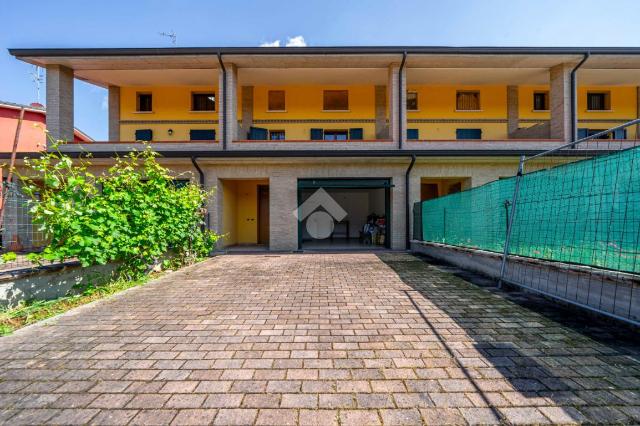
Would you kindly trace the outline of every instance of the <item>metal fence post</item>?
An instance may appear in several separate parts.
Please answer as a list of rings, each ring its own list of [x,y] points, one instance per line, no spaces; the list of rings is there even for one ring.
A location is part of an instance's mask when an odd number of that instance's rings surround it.
[[[446,244],[446,208],[447,207],[443,208],[443,244]]]
[[[508,220],[507,227],[507,231],[505,239],[504,248],[501,264],[500,275],[498,282],[498,288],[502,288],[502,284],[504,277],[506,267],[506,263],[509,252],[509,248],[513,223],[515,216],[520,185],[523,173],[525,157],[523,154],[520,158],[515,184],[514,191],[511,203],[511,211]]]

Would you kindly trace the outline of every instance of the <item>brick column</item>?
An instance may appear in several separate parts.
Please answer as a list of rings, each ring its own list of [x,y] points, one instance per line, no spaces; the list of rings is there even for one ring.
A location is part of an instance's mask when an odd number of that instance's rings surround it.
[[[74,77],[72,69],[58,65],[48,65],[46,71],[46,107],[47,111],[46,118],[46,123],[47,129],[51,137],[56,140],[73,141],[74,133]]]
[[[120,87],[116,86],[108,86],[108,141],[120,141]]]
[[[298,250],[298,222],[293,212],[297,209],[297,177],[290,175],[283,174],[270,177],[269,184],[270,236],[270,250]]]
[[[571,130],[571,92],[570,73],[572,68],[572,64],[560,64],[550,68],[550,137],[561,139],[568,142],[572,139]]]
[[[389,131],[386,118],[387,110],[387,87],[383,85],[377,85],[375,88],[375,137],[378,139],[385,139],[389,138]]]
[[[507,86],[507,132],[509,138],[514,132],[518,130],[519,124],[519,93],[518,86],[512,85]]]
[[[207,211],[209,218],[209,229],[210,229],[217,233],[222,233],[222,199],[223,195],[222,191],[222,187],[218,178],[215,173],[215,169],[208,167],[203,169],[205,177],[205,190],[214,190],[213,195],[208,199],[207,206]]]
[[[238,140],[237,99],[237,68],[235,64],[229,63],[225,63],[226,73],[223,73],[221,69],[219,75],[219,89],[220,95],[226,91],[226,98],[219,96],[219,119],[220,129],[225,128],[226,136],[226,142],[228,149],[232,140]],[[226,74],[226,82],[223,76]],[[222,141],[222,133],[219,139]],[[225,111],[226,115],[222,113]]]
[[[402,72],[403,76],[402,81],[402,89],[399,95],[398,84],[398,80],[400,64],[393,64],[389,66],[388,74],[387,97],[388,97],[389,125],[390,138],[399,146],[400,143],[404,144],[406,140],[406,67]],[[402,111],[402,115],[404,119],[402,123],[397,122],[400,108]],[[399,128],[402,129],[401,134],[402,143],[398,138]]]
[[[405,188],[405,177],[404,173],[392,175],[392,184],[395,186],[392,188],[391,195],[391,240],[390,245],[392,249],[405,249],[405,235],[406,227],[410,229],[410,225],[406,223],[406,218],[405,213],[406,209]]]
[[[254,91],[254,86],[242,86],[242,94],[241,92],[242,100],[241,99],[242,107],[242,121],[240,129],[239,139],[247,139],[250,127],[252,126],[253,120]]]

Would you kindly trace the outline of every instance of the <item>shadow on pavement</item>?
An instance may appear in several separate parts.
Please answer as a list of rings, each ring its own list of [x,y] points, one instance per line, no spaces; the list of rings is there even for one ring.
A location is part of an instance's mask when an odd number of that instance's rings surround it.
[[[495,406],[506,393],[509,397],[509,403],[518,406],[560,406],[568,417],[577,422],[619,422],[629,418],[622,412],[639,404],[640,388],[640,335],[637,331],[557,304],[541,297],[523,292],[498,290],[492,280],[421,257],[393,254],[379,254],[378,258],[390,267],[410,289],[403,291],[428,327],[435,335],[442,348],[462,370],[466,379],[471,382],[476,392],[502,421],[508,421]],[[498,387],[500,379],[506,379],[511,389],[505,390]],[[487,378],[497,379],[494,384]]]

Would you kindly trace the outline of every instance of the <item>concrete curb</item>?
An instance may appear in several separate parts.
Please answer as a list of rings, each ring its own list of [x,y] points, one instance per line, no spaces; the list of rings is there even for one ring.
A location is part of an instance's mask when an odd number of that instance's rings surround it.
[[[216,260],[216,256],[207,259],[182,268],[174,271],[168,272],[159,277],[155,278],[144,284],[129,288],[100,299],[78,306],[67,311],[49,318],[44,319],[16,330],[7,336],[0,337],[0,341],[13,336],[20,336],[36,328],[46,326],[66,316],[72,316],[105,302],[112,301],[134,292],[139,291],[143,288],[148,286],[157,285],[163,282],[163,280],[171,277],[179,273],[183,273],[198,266],[202,266],[205,262],[212,262]]]

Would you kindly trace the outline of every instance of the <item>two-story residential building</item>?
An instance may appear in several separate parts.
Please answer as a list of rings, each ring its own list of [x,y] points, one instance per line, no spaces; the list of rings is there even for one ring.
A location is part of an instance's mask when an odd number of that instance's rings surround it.
[[[109,141],[67,144],[62,149],[74,155],[87,150],[106,166],[111,155],[142,147],[141,141],[149,141],[162,155],[162,161],[177,172],[190,171],[207,188],[217,188],[209,206],[208,226],[225,235],[225,246],[260,244],[273,250],[368,248],[405,249],[411,234],[410,208],[415,201],[447,194],[515,174],[520,154],[545,150],[640,117],[640,48],[307,47],[303,48],[23,49],[9,50],[18,59],[47,68],[47,128],[56,139],[73,140],[73,79],[79,79],[109,89]],[[601,145],[606,149],[614,138],[620,148],[639,135],[637,127],[612,133]],[[326,215],[313,215],[316,207],[334,217],[330,232],[326,232]],[[336,209],[316,194],[321,187],[340,208]],[[566,149],[561,153],[568,162],[577,152]]]

